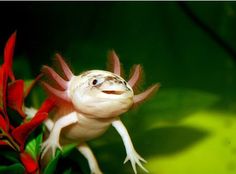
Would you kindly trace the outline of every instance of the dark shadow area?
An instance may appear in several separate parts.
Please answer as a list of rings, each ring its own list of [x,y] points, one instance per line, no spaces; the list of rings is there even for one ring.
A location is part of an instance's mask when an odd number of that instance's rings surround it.
[[[209,136],[209,133],[205,131],[189,127],[181,126],[169,126],[165,127],[153,129],[140,134],[141,135],[133,136],[131,135],[134,145],[136,149],[139,154],[147,159],[149,158],[169,155],[173,155],[180,152],[190,148],[200,141],[201,141]],[[123,162],[125,158],[126,154],[125,153],[125,149],[122,141],[118,134],[114,130],[110,130],[104,137],[96,141],[104,142],[103,145],[97,145],[92,143],[93,149],[97,155],[98,160],[101,164],[101,168],[103,168],[105,173],[128,173],[132,172],[131,166],[129,162],[123,167]]]
[[[192,146],[198,142],[201,141],[209,136],[209,133],[203,130],[197,129],[191,127],[177,126],[165,126],[167,127],[158,128],[145,132],[142,136],[134,137],[137,142],[136,141],[137,146],[141,149],[143,155],[148,157],[151,156],[161,156],[172,155],[176,153],[179,153]]]
[[[151,125],[162,122],[166,123],[175,124],[180,122],[184,119],[199,111],[211,109],[215,106],[215,104],[220,101],[219,97],[212,93],[208,93],[204,91],[196,90],[181,88],[165,89],[163,88],[153,96],[150,100],[143,103],[135,109],[130,111],[126,114],[121,116],[121,118],[124,122],[129,128],[132,134],[138,135],[142,134],[143,130],[148,130]]]
[[[82,171],[81,166],[85,166],[83,168],[86,168],[86,164],[83,164],[83,160],[84,161],[80,155],[75,152],[76,149],[74,149],[70,154],[70,156],[62,157],[60,158],[58,162],[57,167],[56,173],[60,174],[64,174],[66,171],[70,171],[70,174],[84,174],[87,173]],[[76,157],[77,159],[72,159]],[[78,158],[80,162],[78,163]],[[88,172],[88,169],[87,170]]]
[[[220,100],[208,109],[216,112],[227,113],[231,115],[229,116],[236,116],[236,98],[233,97],[235,96],[231,96],[235,94],[230,95],[230,93],[227,97],[227,95],[222,95],[220,96]],[[228,114],[224,114],[224,116],[226,115]],[[232,91],[234,90],[229,90]]]

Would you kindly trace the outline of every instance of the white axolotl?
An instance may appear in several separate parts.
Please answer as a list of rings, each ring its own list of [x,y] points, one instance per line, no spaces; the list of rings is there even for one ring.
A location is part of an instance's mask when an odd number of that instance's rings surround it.
[[[86,142],[103,134],[109,127],[111,125],[118,131],[123,141],[127,156],[124,162],[130,161],[135,174],[137,173],[136,164],[145,171],[148,172],[140,162],[146,162],[135,150],[129,135],[119,116],[127,111],[135,104],[139,103],[144,100],[154,92],[159,86],[157,83],[142,93],[134,96],[133,88],[139,79],[141,72],[141,65],[136,65],[132,76],[127,83],[120,75],[121,73],[120,62],[118,57],[113,50],[110,55],[110,59],[113,66],[113,72],[98,70],[92,70],[84,72],[77,76],[75,76],[59,54],[56,55],[56,59],[60,63],[64,76],[64,78],[57,74],[52,68],[45,66],[42,68],[42,72],[48,75],[52,80],[58,84],[57,87],[53,87],[46,82],[42,82],[43,85],[49,93],[58,99],[58,108],[55,114],[45,121],[45,125],[49,132],[49,137],[42,143],[42,157],[51,149],[51,154],[54,158],[57,147],[62,150],[62,146],[72,143],[78,143],[77,148],[88,161],[88,163],[92,174],[102,174],[95,157]]]

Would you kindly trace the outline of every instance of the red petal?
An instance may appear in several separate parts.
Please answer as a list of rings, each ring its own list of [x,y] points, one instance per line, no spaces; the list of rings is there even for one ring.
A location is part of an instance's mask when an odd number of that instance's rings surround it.
[[[0,129],[1,129],[5,132],[7,132],[7,124],[5,120],[1,114],[0,115]]]
[[[12,135],[19,144],[21,149],[24,149],[24,145],[27,138],[30,133],[36,128],[44,121],[47,119],[48,113],[52,108],[54,105],[55,101],[51,99],[47,99],[42,105],[41,107],[33,118],[28,122],[19,126],[12,131]]]
[[[3,111],[5,106],[5,101],[6,91],[7,79],[7,75],[5,71],[5,66],[2,66],[0,69],[0,110]]]
[[[32,173],[36,173],[38,169],[38,165],[37,161],[34,160],[28,153],[24,151],[25,152],[21,152],[20,155],[20,159],[26,170],[26,173],[28,174]]]
[[[7,82],[7,78],[6,67],[4,66],[3,65],[0,69],[0,112],[2,112],[5,117],[5,119],[8,126],[9,122],[9,121],[6,110],[6,94]]]
[[[47,113],[51,111],[55,105],[56,101],[55,99],[51,98],[47,98],[44,102],[39,109],[37,113],[42,112],[46,112]]]
[[[0,145],[7,145],[8,143],[4,141],[0,140]]]
[[[12,69],[12,62],[15,44],[16,38],[16,32],[14,32],[10,37],[7,42],[5,46],[4,53],[4,63],[6,67],[7,73],[7,74],[11,79],[13,82],[15,79]]]
[[[19,80],[15,81],[9,85],[8,84],[7,95],[7,105],[11,108],[17,111],[18,111],[18,112],[23,118],[25,115],[25,114],[22,109],[23,104],[24,100],[24,81],[22,80]]]
[[[36,128],[47,118],[48,114],[46,113],[39,113],[37,114],[36,114],[34,118],[30,121],[26,123],[19,126],[12,131],[12,135],[16,140],[19,144],[21,149],[24,149],[24,145],[27,138],[30,133]]]

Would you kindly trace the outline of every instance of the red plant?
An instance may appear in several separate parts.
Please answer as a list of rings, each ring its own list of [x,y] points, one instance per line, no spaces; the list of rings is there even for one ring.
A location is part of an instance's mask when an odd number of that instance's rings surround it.
[[[38,160],[33,158],[30,154],[25,151],[25,143],[30,133],[44,121],[47,117],[49,112],[54,105],[54,100],[50,98],[46,99],[34,117],[29,121],[26,120],[26,115],[23,108],[24,100],[30,90],[28,90],[24,93],[24,80],[16,80],[14,74],[12,70],[13,56],[16,38],[16,32],[14,32],[8,40],[5,47],[4,52],[4,60],[3,64],[0,68],[0,132],[0,146],[9,146],[13,148],[19,155],[21,162],[25,168],[25,173],[38,173],[39,169],[38,164]],[[16,111],[20,116],[16,115],[16,116],[21,117],[21,121],[22,121],[20,125],[14,126],[11,124],[7,110],[9,108]],[[11,118],[15,118],[12,115]]]

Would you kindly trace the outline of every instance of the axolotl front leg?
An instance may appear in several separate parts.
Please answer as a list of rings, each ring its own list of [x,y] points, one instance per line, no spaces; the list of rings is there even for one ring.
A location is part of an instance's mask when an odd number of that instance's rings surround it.
[[[46,141],[42,144],[42,156],[40,157],[44,158],[43,157],[48,150],[51,149],[52,151],[52,155],[54,158],[57,147],[58,148],[61,149],[60,143],[59,142],[61,130],[65,127],[66,127],[77,122],[78,122],[78,118],[76,112],[71,112],[71,113],[67,115],[62,117],[53,124],[50,120],[48,120],[46,121],[46,125],[50,132],[49,136]]]
[[[135,174],[137,173],[136,164],[140,167],[146,172],[148,172],[148,170],[144,168],[140,161],[145,162],[146,162],[135,150],[130,137],[126,128],[121,121],[121,120],[118,119],[114,121],[113,120],[112,125],[117,131],[120,135],[123,141],[125,148],[127,156],[124,162],[125,163],[129,160],[130,160],[132,167],[135,173]]]

